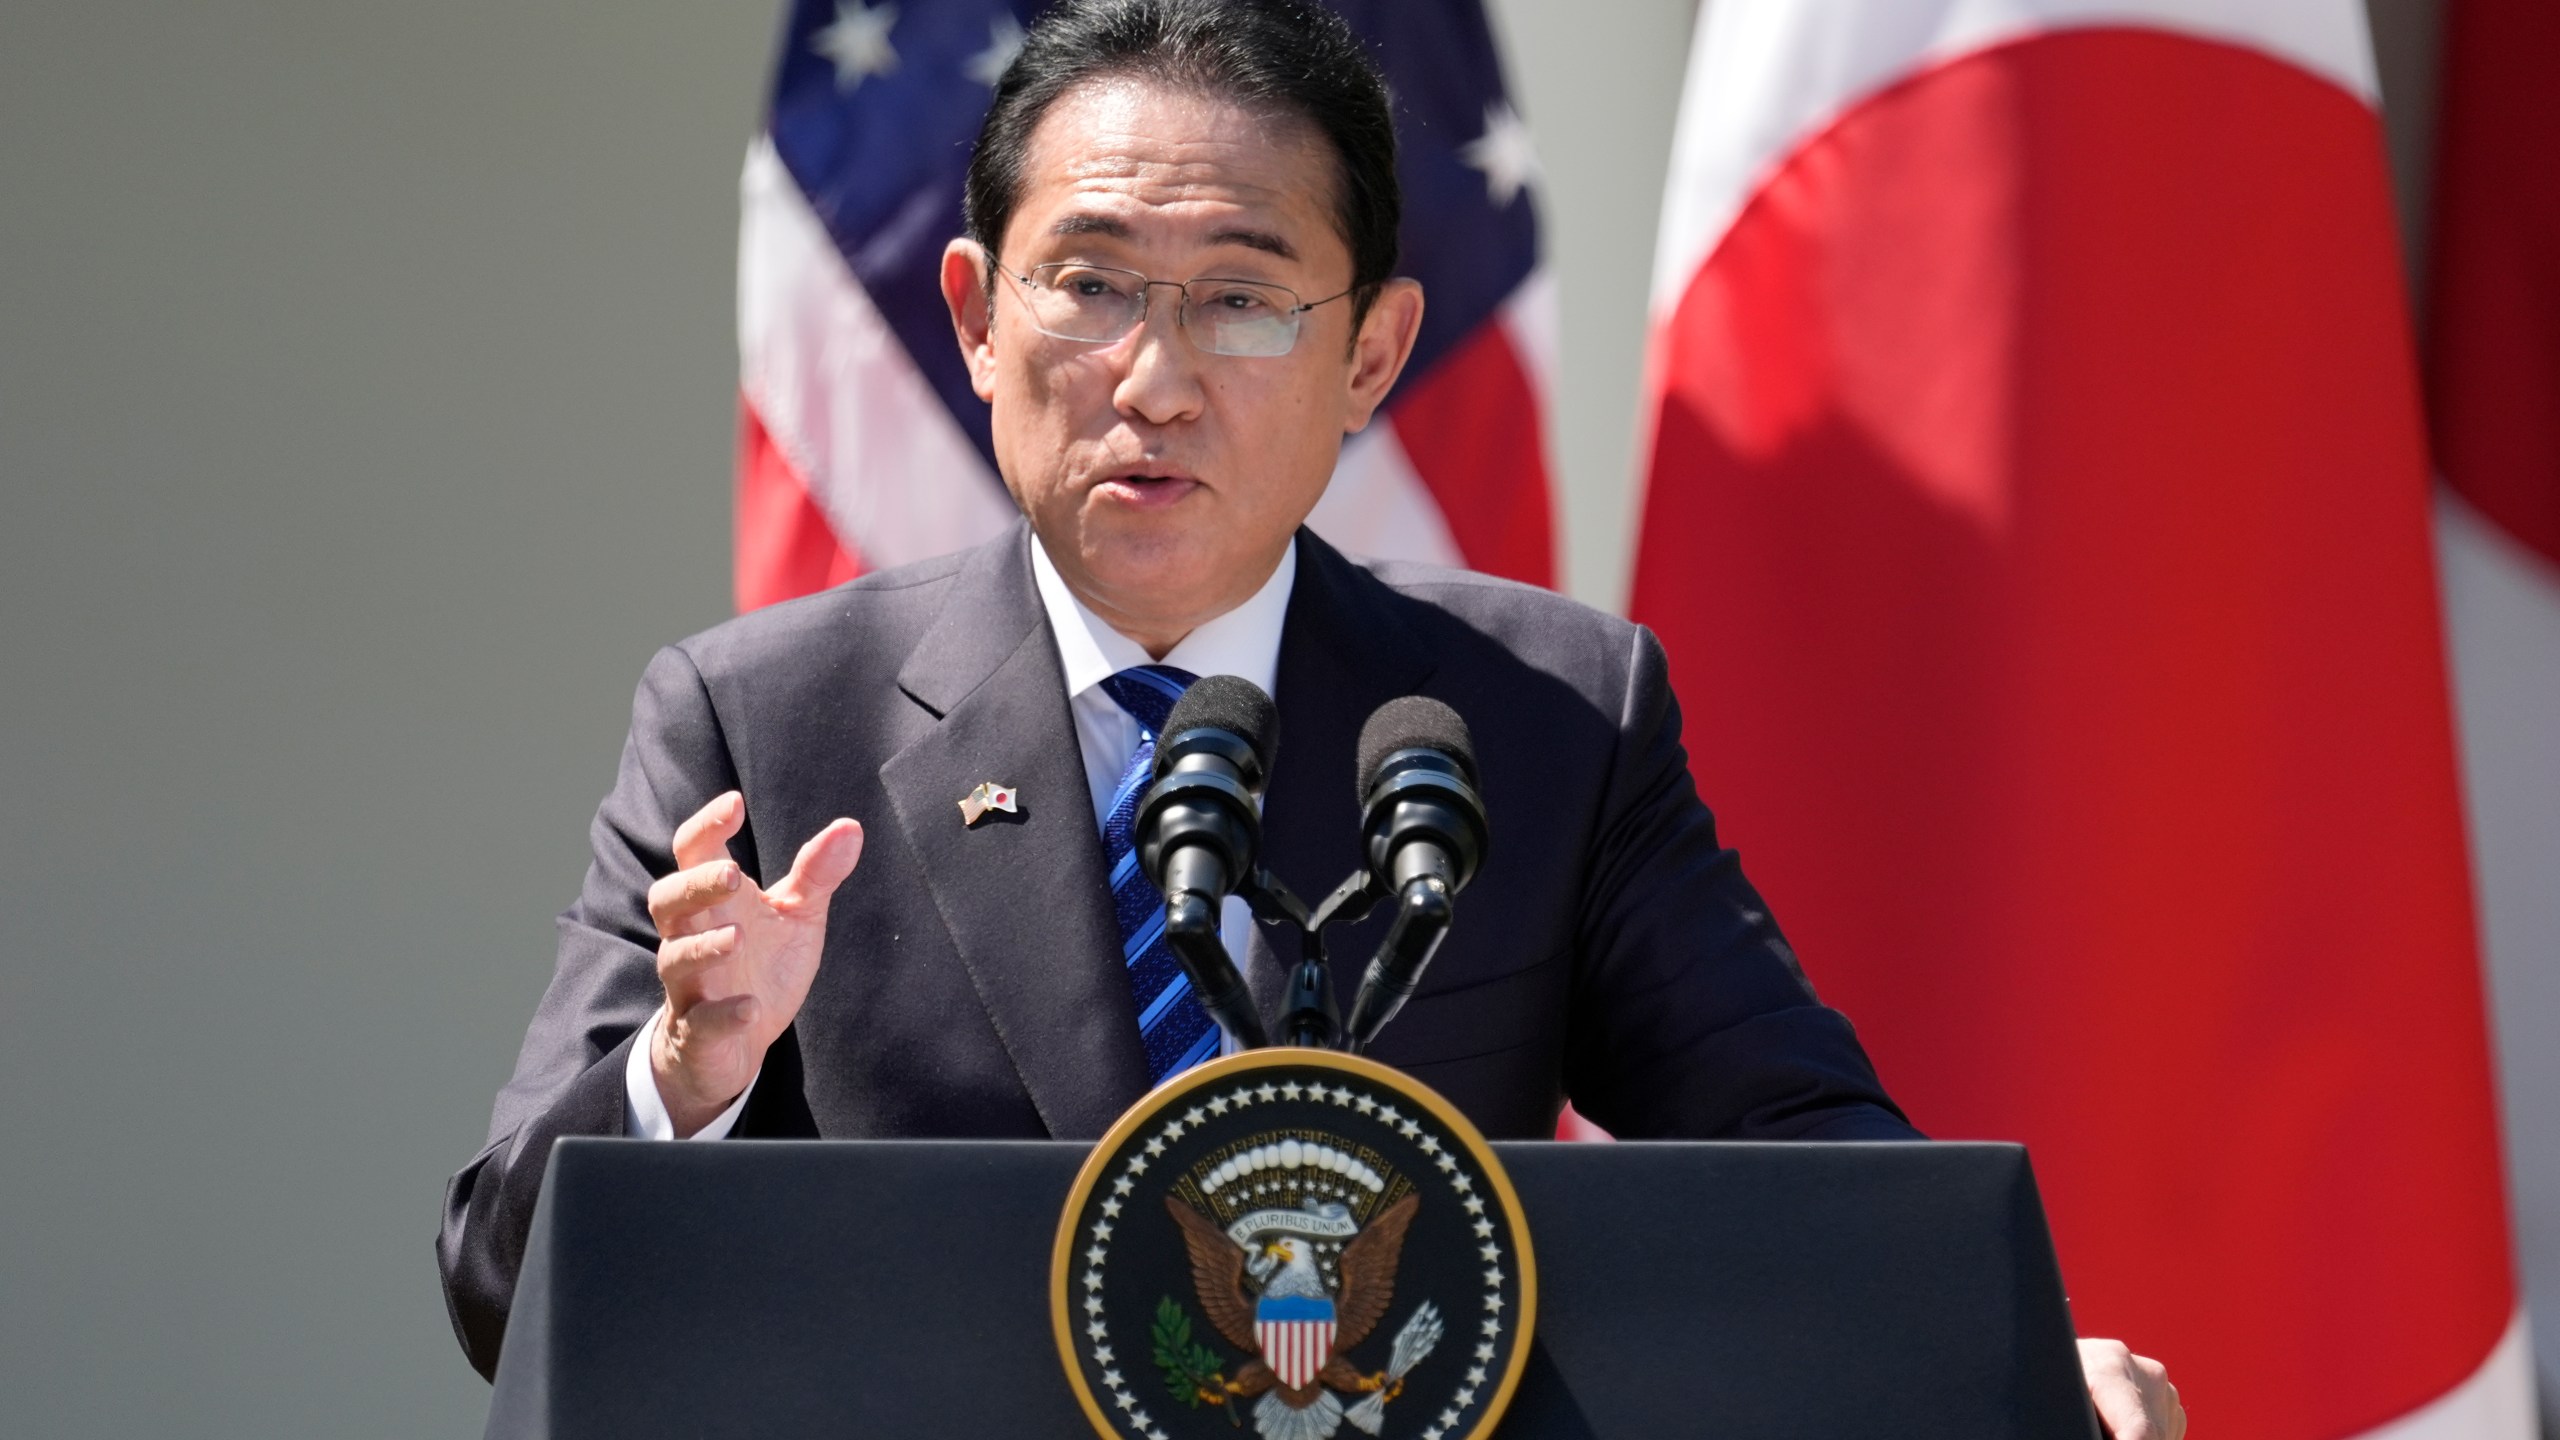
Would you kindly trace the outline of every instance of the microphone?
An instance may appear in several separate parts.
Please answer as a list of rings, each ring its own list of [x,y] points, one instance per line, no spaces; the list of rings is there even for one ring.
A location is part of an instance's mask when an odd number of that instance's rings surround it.
[[[1362,1051],[1413,993],[1453,918],[1452,899],[1478,871],[1490,840],[1483,804],[1475,788],[1476,764],[1469,728],[1450,706],[1428,697],[1406,696],[1382,704],[1363,726],[1358,745],[1358,783],[1364,810],[1363,833],[1371,883],[1396,901],[1396,913],[1387,935],[1366,972],[1345,1029],[1346,1047]]]
[[[1258,1048],[1268,1043],[1243,977],[1223,946],[1220,928],[1222,901],[1254,874],[1262,832],[1257,799],[1267,781],[1279,733],[1276,706],[1258,686],[1233,675],[1213,675],[1194,682],[1171,709],[1158,740],[1154,782],[1141,801],[1133,829],[1140,864],[1165,897],[1167,939],[1205,1010],[1241,1047]]]

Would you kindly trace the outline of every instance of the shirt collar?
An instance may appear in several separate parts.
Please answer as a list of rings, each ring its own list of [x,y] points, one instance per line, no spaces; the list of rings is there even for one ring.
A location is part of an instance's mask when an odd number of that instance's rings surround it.
[[[1270,694],[1274,689],[1282,631],[1295,578],[1296,550],[1294,536],[1271,575],[1256,592],[1237,607],[1197,626],[1158,663],[1138,644],[1102,621],[1071,592],[1035,535],[1032,558],[1035,582],[1057,644],[1070,700],[1122,669],[1153,663],[1175,666],[1197,675],[1230,674],[1248,680]]]

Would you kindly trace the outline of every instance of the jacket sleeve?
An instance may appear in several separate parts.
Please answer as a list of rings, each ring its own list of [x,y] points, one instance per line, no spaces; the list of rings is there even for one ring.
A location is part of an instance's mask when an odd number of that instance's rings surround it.
[[[1623,1138],[1920,1139],[1884,1090],[1845,1016],[1819,1002],[1793,951],[1717,831],[1691,777],[1663,651],[1651,631],[1638,627],[1620,714],[1618,751],[1599,817],[1578,923],[1581,935],[1565,1069],[1566,1091],[1583,1115]]]
[[[683,651],[670,647],[654,657],[639,687],[616,782],[591,824],[591,861],[578,902],[559,917],[555,971],[525,1037],[512,1078],[497,1097],[485,1149],[448,1182],[437,1250],[449,1312],[468,1359],[485,1375],[493,1375],[545,1165],[554,1141],[564,1135],[624,1134],[626,1103],[624,1069],[634,1037],[664,999],[655,970],[656,930],[646,911],[646,888],[673,868],[672,839],[678,823],[737,782],[736,768],[699,673]],[[749,875],[759,871],[744,835],[732,848]]]

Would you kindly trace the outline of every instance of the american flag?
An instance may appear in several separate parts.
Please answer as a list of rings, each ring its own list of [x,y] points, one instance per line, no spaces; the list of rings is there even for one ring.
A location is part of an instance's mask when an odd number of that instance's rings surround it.
[[[936,280],[943,245],[962,229],[961,196],[968,154],[997,79],[1042,5],[1001,0],[793,0],[781,32],[768,113],[744,163],[740,261],[741,416],[736,528],[736,601],[743,610],[969,545],[994,535],[1014,513],[994,470],[986,407],[971,392]],[[1332,484],[1310,523],[1332,542],[1356,554],[1434,560],[1548,585],[1556,575],[1544,418],[1555,346],[1553,289],[1538,261],[1534,158],[1525,126],[1506,93],[1493,37],[1478,0],[1343,0],[1335,7],[1371,46],[1395,93],[1406,204],[1400,271],[1423,282],[1429,302],[1414,356],[1382,420],[1346,444]]]

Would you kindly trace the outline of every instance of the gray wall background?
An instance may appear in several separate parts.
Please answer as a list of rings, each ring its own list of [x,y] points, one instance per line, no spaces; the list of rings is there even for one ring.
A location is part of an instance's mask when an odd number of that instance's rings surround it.
[[[429,1253],[442,1178],[472,1153],[549,965],[550,919],[578,883],[586,818],[609,782],[631,688],[652,648],[726,614],[735,173],[760,100],[774,6],[574,3],[365,6],[209,0],[183,6],[9,5],[0,31],[0,933],[0,1428],[24,1435],[390,1436],[475,1434],[487,1394],[451,1342]],[[1549,165],[1545,212],[1565,305],[1558,438],[1572,590],[1603,606],[1622,597],[1641,326],[1656,206],[1691,14],[1689,0],[1495,0],[1517,86]],[[2437,0],[2373,0],[2404,181],[2421,186]]]

